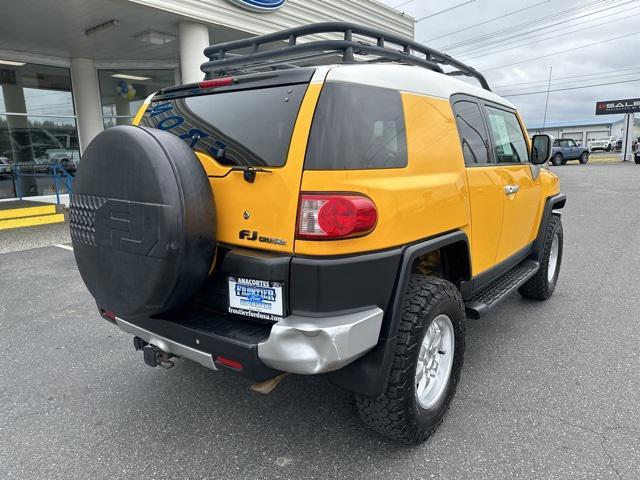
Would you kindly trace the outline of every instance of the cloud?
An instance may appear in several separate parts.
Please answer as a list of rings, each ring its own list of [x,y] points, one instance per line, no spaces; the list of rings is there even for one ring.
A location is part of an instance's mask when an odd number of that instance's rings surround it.
[[[428,46],[444,50],[484,73],[490,85],[496,85],[495,92],[505,95],[512,93],[546,90],[549,67],[553,66],[551,90],[586,85],[640,79],[640,30],[638,22],[640,11],[640,0],[549,0],[541,4],[539,0],[514,1],[510,0],[477,0],[471,3],[416,23],[416,40],[420,41],[441,36],[531,6],[521,12],[428,42]],[[550,93],[547,121],[616,121],[620,116],[595,117],[595,102],[601,100],[640,97],[640,81],[635,82]],[[539,124],[543,121],[546,93],[532,95],[506,97],[520,109],[526,123]],[[460,0],[445,0],[438,2],[414,0],[399,8],[407,14],[418,19],[464,2]],[[381,0],[387,5],[394,6],[404,2],[398,0]],[[451,46],[471,39],[470,44],[453,49]],[[586,47],[618,36],[625,36],[620,39]],[[533,23],[543,17],[548,17],[544,24]],[[581,78],[561,78],[597,74]],[[637,70],[618,71],[637,66]],[[554,23],[559,23],[551,28],[541,28]],[[496,43],[482,47],[490,42]]]

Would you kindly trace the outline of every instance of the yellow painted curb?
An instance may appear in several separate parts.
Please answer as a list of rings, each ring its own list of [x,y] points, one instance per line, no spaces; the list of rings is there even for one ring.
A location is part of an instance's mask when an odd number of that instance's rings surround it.
[[[64,214],[54,214],[50,215],[46,215],[0,220],[0,230],[3,230],[27,227],[64,222]]]
[[[0,220],[19,218],[54,214],[56,213],[56,209],[55,205],[42,205],[44,206],[27,207],[3,210],[0,210]]]

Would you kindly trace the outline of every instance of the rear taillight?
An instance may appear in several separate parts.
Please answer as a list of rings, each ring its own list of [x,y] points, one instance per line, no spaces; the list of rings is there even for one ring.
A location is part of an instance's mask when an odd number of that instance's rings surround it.
[[[301,197],[298,215],[298,221],[297,238],[315,240],[348,238],[365,235],[373,230],[377,221],[377,213],[375,205],[370,199],[364,196],[355,194],[312,194],[302,193]]]
[[[234,81],[234,77],[225,77],[221,78],[213,79],[209,80],[205,80],[198,83],[199,88],[203,89],[207,89],[219,87],[232,85]]]

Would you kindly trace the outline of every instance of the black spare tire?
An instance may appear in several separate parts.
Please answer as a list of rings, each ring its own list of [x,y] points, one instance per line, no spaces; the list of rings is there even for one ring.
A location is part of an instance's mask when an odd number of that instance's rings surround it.
[[[102,132],[90,144],[83,155],[70,203],[70,229],[76,261],[83,280],[99,307],[122,317],[150,316],[172,309],[184,303],[195,293],[210,272],[216,245],[215,238],[216,226],[213,196],[206,173],[192,150],[178,137],[164,131],[134,126],[117,126]]]

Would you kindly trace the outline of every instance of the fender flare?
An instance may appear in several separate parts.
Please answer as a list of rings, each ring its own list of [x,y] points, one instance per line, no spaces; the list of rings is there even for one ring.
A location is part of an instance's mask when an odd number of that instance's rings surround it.
[[[549,220],[554,211],[564,208],[566,201],[566,194],[559,193],[546,199],[537,236],[533,245],[531,254],[529,258],[533,259],[537,261],[541,261],[545,236]],[[555,214],[560,215],[560,211]]]
[[[369,352],[359,359],[337,371],[327,374],[331,383],[364,397],[375,398],[383,394],[386,388],[393,361],[402,305],[414,261],[420,256],[430,252],[461,241],[465,243],[469,253],[469,241],[466,233],[457,230],[436,237],[424,240],[418,243],[406,246],[403,251],[393,293],[384,317],[378,344]]]

